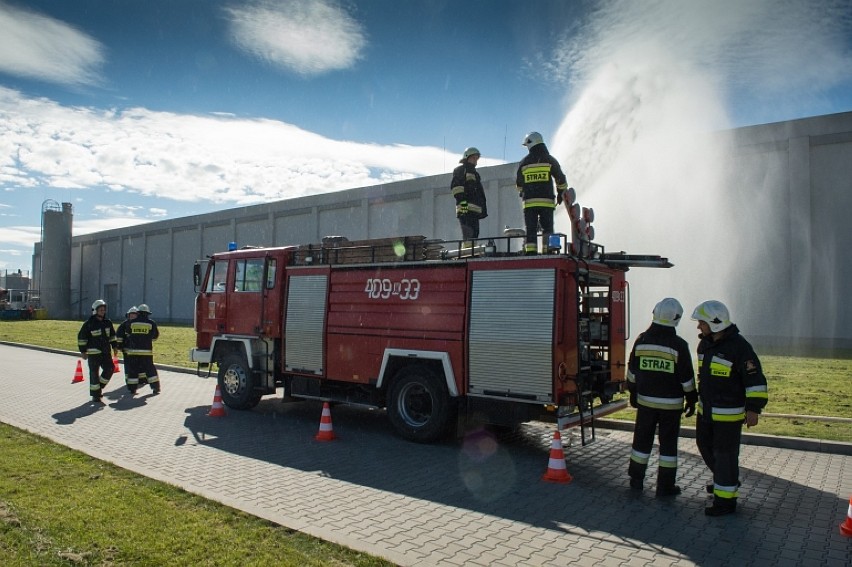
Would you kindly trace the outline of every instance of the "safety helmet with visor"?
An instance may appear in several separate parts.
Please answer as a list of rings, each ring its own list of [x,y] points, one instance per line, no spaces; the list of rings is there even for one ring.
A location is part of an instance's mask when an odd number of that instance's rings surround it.
[[[713,333],[719,332],[727,328],[731,325],[730,317],[728,309],[724,304],[716,300],[709,300],[703,302],[696,307],[692,314],[693,320],[706,322]]]
[[[537,145],[544,143],[542,135],[538,132],[532,131],[527,134],[524,139],[522,145],[528,148],[531,148]]]
[[[682,317],[683,309],[679,301],[674,298],[665,298],[656,304],[653,310],[653,322],[660,325],[671,327],[677,327]]]
[[[462,158],[459,163],[464,163],[470,157],[474,155],[478,156],[482,153],[475,147],[469,147],[464,150]]]

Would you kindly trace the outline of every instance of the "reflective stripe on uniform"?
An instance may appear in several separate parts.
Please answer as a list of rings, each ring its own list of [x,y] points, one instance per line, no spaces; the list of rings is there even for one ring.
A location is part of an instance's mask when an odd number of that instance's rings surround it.
[[[557,208],[552,198],[531,198],[524,201],[524,208],[540,207],[543,208]]]
[[[637,395],[637,403],[640,405],[651,408],[665,410],[675,410],[679,411],[683,409],[684,401],[684,397],[673,398],[669,398],[645,396],[640,394],[641,395]]]
[[[736,485],[732,486],[725,486],[714,484],[714,488],[713,492],[714,496],[725,499],[733,499],[738,497],[738,488]]]
[[[766,385],[760,385],[756,386],[749,387],[745,389],[746,398],[755,398],[768,399],[768,389]]]
[[[464,186],[453,186],[451,192],[452,190],[452,195],[455,196],[459,194],[464,194],[465,190]]]
[[[678,460],[678,456],[670,456],[660,455],[658,461],[658,466],[661,468],[670,468],[674,469],[677,468]]]
[[[712,407],[712,421],[729,422],[733,422],[745,420],[745,407],[728,408]]]
[[[696,384],[694,378],[690,378],[690,379],[682,383],[682,388],[684,392],[691,392],[696,390]]]
[[[647,465],[648,461],[650,457],[650,453],[645,453],[632,449],[630,460],[642,465]]]
[[[631,383],[635,383],[636,379],[635,380],[635,375],[628,369],[626,373],[626,380]]]

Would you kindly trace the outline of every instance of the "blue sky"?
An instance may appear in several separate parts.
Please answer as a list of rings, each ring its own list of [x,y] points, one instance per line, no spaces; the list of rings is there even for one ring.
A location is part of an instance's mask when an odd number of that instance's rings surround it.
[[[465,147],[474,144],[484,153],[480,165],[517,161],[525,153],[519,142],[528,130],[540,130],[579,191],[604,179],[624,152],[624,140],[683,131],[707,131],[852,110],[852,8],[847,1],[720,0],[715,2],[617,0],[594,2],[560,0],[350,1],[77,0],[73,2],[0,0],[0,269],[30,271],[32,244],[39,238],[41,205],[46,199],[73,203],[75,234],[304,195],[334,191],[451,171]],[[598,193],[598,217],[606,206],[606,192]]]

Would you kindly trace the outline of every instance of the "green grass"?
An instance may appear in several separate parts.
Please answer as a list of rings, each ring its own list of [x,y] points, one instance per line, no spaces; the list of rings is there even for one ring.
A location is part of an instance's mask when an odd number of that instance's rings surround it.
[[[852,359],[833,359],[775,356],[760,356],[769,387],[769,402],[765,412],[773,414],[788,414],[806,416],[822,416],[852,418]],[[757,427],[747,430],[754,433],[847,442],[852,442],[852,423],[825,422],[806,419],[775,418],[762,416]],[[628,409],[611,415],[611,418],[634,421],[636,410]],[[690,420],[683,423],[695,425]]]
[[[209,565],[230,566],[269,565],[300,566],[309,565],[370,566],[393,565],[382,560],[284,528],[194,495],[172,486],[148,479],[9,426],[0,423],[0,530],[0,555],[4,566],[132,565],[137,566],[185,566]]]
[[[42,346],[57,349],[78,352],[77,343],[77,334],[83,321],[34,320],[28,321],[2,321],[0,323],[0,341],[4,341]],[[155,355],[155,362],[162,364],[189,367],[195,367],[189,360],[189,351],[195,344],[195,331],[189,326],[158,325],[161,337],[154,343]],[[121,321],[114,321],[116,328]]]

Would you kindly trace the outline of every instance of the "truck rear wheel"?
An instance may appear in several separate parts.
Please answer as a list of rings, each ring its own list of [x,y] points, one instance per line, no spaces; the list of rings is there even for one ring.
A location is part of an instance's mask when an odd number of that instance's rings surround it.
[[[390,420],[398,432],[406,439],[417,442],[428,442],[436,440],[445,435],[454,415],[449,394],[445,383],[429,369],[419,366],[411,366],[400,370],[392,386],[388,403],[388,413]]]
[[[221,391],[223,403],[233,409],[243,410],[255,407],[263,395],[254,390],[254,378],[244,357],[233,353],[225,356],[221,363],[219,363],[218,381]]]

